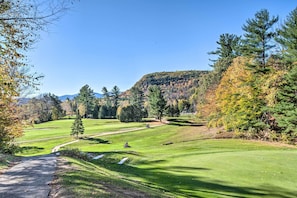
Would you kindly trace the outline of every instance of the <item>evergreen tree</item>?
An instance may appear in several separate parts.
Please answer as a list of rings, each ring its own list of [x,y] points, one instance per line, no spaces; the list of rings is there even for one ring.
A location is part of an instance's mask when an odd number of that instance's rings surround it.
[[[245,32],[243,41],[242,54],[253,57],[257,62],[256,64],[250,65],[250,68],[254,70],[254,72],[266,72],[267,68],[266,67],[266,61],[270,50],[276,46],[272,43],[272,39],[274,39],[276,34],[272,29],[273,25],[277,22],[279,18],[274,16],[270,17],[268,10],[264,9],[256,13],[254,19],[248,19],[245,24],[242,28]]]
[[[119,100],[120,90],[118,86],[114,86],[111,92],[111,96],[113,101],[113,105],[116,109],[119,105]]]
[[[210,55],[214,55],[218,56],[218,59],[212,61],[215,63],[211,65],[214,69],[210,72],[200,77],[199,81],[199,85],[196,89],[192,97],[195,101],[197,105],[197,110],[200,115],[203,110],[204,112],[205,104],[209,103],[208,99],[205,97],[209,94],[209,90],[213,90],[216,88],[220,81],[224,72],[226,71],[231,64],[234,58],[242,54],[240,53],[241,43],[241,38],[233,34],[225,34],[220,35],[219,41],[216,42],[218,45],[217,49],[208,53]]]
[[[218,64],[216,64],[212,65],[216,71],[216,73],[220,73],[221,74],[229,67],[232,62],[232,60],[236,57],[240,55],[240,49],[241,39],[239,36],[232,34],[225,33],[220,35],[219,41],[216,42],[218,45],[217,49],[208,53],[210,55],[217,55],[218,59],[216,60],[212,60],[213,62]]]
[[[71,131],[70,135],[74,136],[75,135],[76,137],[77,139],[79,134],[83,134],[84,132],[84,128],[83,124],[79,111],[77,111],[76,118],[72,125],[71,130]]]
[[[150,113],[155,116],[161,121],[164,112],[166,107],[166,102],[160,88],[158,86],[154,85],[152,86],[150,86],[148,90],[149,90],[149,94],[148,95],[149,101]]]
[[[104,119],[108,117],[109,115],[109,111],[108,106],[104,105],[102,105],[99,110],[99,113],[98,118],[100,119]]]
[[[277,101],[276,105],[273,109],[277,124],[283,131],[285,133],[291,136],[292,137],[297,137],[297,83],[297,66],[294,66],[285,77],[283,86],[280,87],[276,97]]]
[[[130,91],[131,91],[130,98],[129,97],[129,102],[131,105],[135,105],[142,109],[143,109],[144,101],[144,94],[143,92],[139,87],[135,86],[133,87],[132,87]]]
[[[98,119],[99,118],[99,114],[100,106],[97,104],[96,103],[93,111],[93,117],[94,119]]]
[[[292,65],[292,63],[296,63],[297,59],[297,6],[289,15],[284,23],[284,25],[282,25],[281,29],[278,30],[279,37],[276,38],[276,41],[280,43],[284,49],[284,51],[285,59],[288,64],[288,65]]]
[[[102,89],[103,96],[105,101],[105,103],[107,106],[111,106],[110,95],[110,94],[106,87],[104,86]]]
[[[233,34],[229,34],[228,33],[220,35],[219,41],[217,41],[218,46],[216,51],[209,52],[210,55],[217,55],[218,59],[213,62],[215,63],[211,66],[215,69],[210,73],[207,75],[209,83],[207,87],[208,88],[212,86],[217,86],[217,85],[221,79],[223,74],[229,67],[232,63],[233,59],[241,55],[240,51],[241,45],[241,39],[240,37]]]
[[[88,86],[90,85],[84,85],[80,90],[79,94],[76,99],[77,99],[78,103],[84,105],[85,109],[85,114],[82,116],[85,118],[89,117],[87,116],[93,113],[93,111],[95,103],[95,96],[93,90]]]
[[[63,116],[64,112],[61,105],[62,102],[61,101],[57,96],[53,94],[49,94],[50,102],[52,106],[51,109],[51,120],[57,120]]]

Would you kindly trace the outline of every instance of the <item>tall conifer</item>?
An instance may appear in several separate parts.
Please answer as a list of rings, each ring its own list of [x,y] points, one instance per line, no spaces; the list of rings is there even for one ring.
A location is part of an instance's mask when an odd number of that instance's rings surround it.
[[[269,51],[273,49],[276,46],[272,42],[276,34],[273,30],[273,25],[277,22],[279,18],[274,16],[271,17],[267,9],[263,9],[256,13],[254,19],[248,19],[245,24],[242,28],[245,32],[243,41],[242,54],[253,57],[257,62],[249,67],[256,73],[261,72],[267,72],[266,63],[267,59],[269,55]]]
[[[282,26],[280,30],[278,30],[279,37],[275,40],[281,44],[284,49],[284,53],[285,61],[289,64],[287,65],[292,65],[292,63],[296,63],[297,61],[297,6],[289,15],[286,20]]]
[[[285,81],[284,86],[280,87],[279,91],[277,95],[277,103],[274,108],[274,115],[276,119],[277,123],[278,126],[286,133],[292,136],[297,136],[297,80],[296,82],[297,76],[297,66],[294,66],[285,77]]]
[[[77,139],[79,134],[83,134],[84,132],[84,128],[83,124],[79,111],[77,111],[76,118],[72,125],[71,130],[71,135],[73,136],[75,135],[76,137]]]

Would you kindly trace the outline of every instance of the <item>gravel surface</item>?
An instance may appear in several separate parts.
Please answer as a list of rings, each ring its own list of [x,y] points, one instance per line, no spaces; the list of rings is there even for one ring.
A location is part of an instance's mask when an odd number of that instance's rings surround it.
[[[0,198],[47,198],[50,192],[50,187],[49,185],[53,179],[53,176],[55,172],[57,160],[55,154],[51,154],[42,156],[25,158],[16,165],[5,171],[4,173],[0,174]]]

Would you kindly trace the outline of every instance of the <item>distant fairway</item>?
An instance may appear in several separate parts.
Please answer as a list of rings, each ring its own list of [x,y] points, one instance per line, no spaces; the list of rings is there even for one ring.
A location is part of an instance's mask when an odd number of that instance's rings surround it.
[[[296,169],[297,159],[297,148],[290,146],[271,143],[233,139],[212,139],[216,131],[202,126],[189,126],[167,125],[164,126],[121,134],[91,138],[87,140],[82,140],[77,143],[69,145],[66,149],[78,148],[85,152],[90,152],[95,155],[106,154],[102,159],[86,162],[68,158],[76,169],[60,175],[63,179],[63,183],[66,188],[76,192],[77,197],[111,197],[120,189],[133,192],[141,191],[154,197],[263,197],[297,197],[297,173]],[[39,126],[56,127],[56,134],[50,137],[68,134],[70,126],[66,121],[57,121],[47,125],[36,125],[35,130],[28,130],[33,140],[35,132],[44,133],[44,129],[37,130]],[[106,131],[108,127],[103,125],[109,120],[98,121],[98,125],[93,121],[87,120],[85,124],[87,134]],[[41,152],[30,150],[30,147],[48,148],[47,144],[53,145],[56,140],[28,143],[24,144],[32,154],[45,152],[46,148]],[[123,124],[115,121],[110,129],[117,130],[123,127],[131,128],[144,126],[144,123]],[[116,164],[124,157],[129,157],[128,161],[123,165]],[[131,148],[124,148],[124,142],[128,142]],[[62,131],[68,131],[59,133],[58,129]],[[38,138],[44,138],[45,136],[38,136]],[[67,125],[67,129],[61,129]],[[61,140],[66,141],[67,137]]]
[[[25,131],[24,136],[16,140],[21,146],[25,147],[22,152],[18,153],[20,155],[26,156],[46,154],[50,153],[52,148],[57,145],[72,141],[75,137],[70,136],[71,127],[74,119],[67,119],[55,121],[39,124],[34,125],[34,127],[28,127]],[[109,132],[123,130],[145,127],[145,123],[122,123],[117,120],[112,120],[84,119],[83,122],[85,129],[84,135],[94,135],[99,134],[105,132]]]

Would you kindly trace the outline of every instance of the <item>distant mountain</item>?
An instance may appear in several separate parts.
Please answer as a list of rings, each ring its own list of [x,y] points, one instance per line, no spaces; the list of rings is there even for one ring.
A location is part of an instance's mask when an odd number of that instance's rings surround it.
[[[72,95],[63,95],[58,97],[61,101],[65,101],[67,98],[71,100],[75,98],[77,95],[78,97],[78,94],[74,94]],[[103,96],[103,94],[98,93],[94,93],[96,98],[102,98]]]
[[[148,87],[151,85],[155,85],[160,86],[163,92],[164,96],[166,100],[172,101],[176,99],[189,99],[192,94],[194,90],[198,85],[199,80],[202,75],[208,73],[208,71],[192,70],[186,70],[188,71],[165,72],[157,72],[144,75],[138,82],[133,85],[138,87],[143,91],[146,96],[148,92]],[[126,98],[130,95],[130,91],[128,90],[122,93],[122,98]]]

